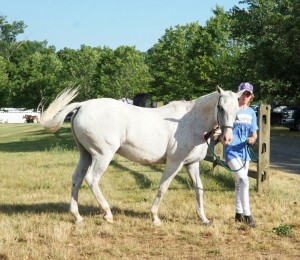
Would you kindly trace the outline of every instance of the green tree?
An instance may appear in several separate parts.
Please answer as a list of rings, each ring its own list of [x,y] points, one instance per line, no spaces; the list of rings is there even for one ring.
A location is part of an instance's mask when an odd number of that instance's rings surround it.
[[[105,47],[100,56],[97,67],[97,72],[95,76],[95,82],[97,90],[97,97],[109,97],[118,99],[124,97],[133,98],[135,94],[142,92],[148,92],[149,88],[149,83],[151,79],[147,66],[144,61],[144,58],[141,52],[136,50],[134,47],[126,46],[120,46],[115,50]]]
[[[229,15],[225,12],[223,8],[217,5],[213,11],[214,15],[206,23],[205,29],[212,39],[212,42],[215,46],[215,51],[211,58],[213,60],[214,68],[211,77],[212,84],[218,85],[223,87],[226,89],[236,91],[237,86],[240,82],[245,80],[243,72],[240,69],[239,63],[240,55],[244,50],[243,46],[237,41],[233,39],[231,35],[231,31],[232,21]]]
[[[263,100],[271,102],[285,102],[289,101],[293,103],[300,102],[300,90],[299,86],[300,76],[300,46],[299,42],[300,36],[300,2],[297,0],[245,0],[241,2],[247,5],[247,8],[234,7],[231,11],[231,17],[233,22],[232,31],[233,37],[241,43],[245,48],[245,52],[241,54],[240,64],[245,76],[253,81],[257,87],[257,93]]]
[[[229,49],[229,34],[225,22],[228,20],[224,13],[223,9],[217,7],[216,13],[217,17],[210,20],[204,28],[197,23],[191,23],[184,26],[177,26],[166,30],[165,33],[153,47],[148,52],[147,59],[147,63],[154,78],[152,85],[153,93],[158,97],[164,101],[169,101],[179,99],[185,99],[190,100],[215,90],[216,86],[223,83],[225,77],[220,76],[222,72],[224,75],[224,69],[228,70],[225,63],[223,62],[235,59],[236,52],[233,47]],[[229,71],[227,75],[232,75]]]
[[[47,65],[52,65],[46,60],[38,62],[36,57],[40,55],[55,55],[55,48],[51,47],[47,48],[47,42],[34,42],[25,40],[17,42],[17,36],[23,33],[26,27],[23,21],[17,21],[10,23],[7,22],[5,16],[0,16],[0,87],[0,99],[2,103],[1,106],[11,106],[32,108],[36,106],[40,100],[44,88],[46,88],[46,82],[38,87],[39,86],[33,86],[33,81],[40,82],[40,78],[33,79],[36,76],[35,71],[40,70],[42,75],[46,77]],[[50,79],[49,88],[51,85],[51,80]]]
[[[79,85],[81,89],[80,95],[79,99],[86,99],[95,98],[97,91],[95,88],[94,78],[95,76],[97,64],[100,57],[102,51],[101,48],[94,48],[83,45],[79,50],[75,50],[67,48],[60,50],[57,54],[62,63],[63,67],[60,74],[61,88]]]
[[[35,108],[40,101],[43,95],[48,94],[49,90],[45,93],[43,92],[46,88],[47,80],[39,86],[34,86],[33,82],[35,76],[38,76],[37,71],[39,71],[46,79],[51,68],[51,59],[47,59],[46,56],[52,57],[56,56],[54,47],[47,47],[47,42],[25,41],[21,42],[12,54],[7,62],[8,83],[5,87],[6,99],[5,106],[25,107],[30,108]],[[53,78],[49,81],[49,88],[53,88],[57,84],[52,84]],[[40,82],[40,78],[36,78],[36,82]],[[52,74],[52,78],[57,76]]]
[[[9,61],[11,56],[18,47],[20,44],[19,42],[18,44],[16,39],[18,35],[23,33],[26,26],[23,21],[14,21],[12,24],[8,23],[5,16],[0,16],[0,55]]]
[[[149,67],[152,77],[153,75],[154,80],[151,85],[153,95],[158,99],[160,99],[166,102],[178,99],[189,99],[191,95],[193,85],[191,80],[188,76],[188,65],[191,61],[188,62],[188,49],[192,50],[190,42],[194,36],[199,27],[198,24],[191,24],[187,26],[176,26],[175,28],[171,27],[165,31],[165,33],[153,47],[148,50],[146,61]],[[187,27],[194,28],[192,35],[186,35]]]
[[[12,105],[17,107],[36,108],[40,102],[44,98],[53,98],[57,92],[58,80],[57,76],[62,67],[60,61],[57,57],[55,53],[51,53],[43,54],[39,52],[30,55],[25,58],[18,63],[18,69],[14,78],[14,84],[11,91],[12,99]]]
[[[8,76],[7,66],[7,62],[1,55],[0,57],[0,107],[4,107],[8,103],[9,97],[9,90],[7,87],[9,83]]]

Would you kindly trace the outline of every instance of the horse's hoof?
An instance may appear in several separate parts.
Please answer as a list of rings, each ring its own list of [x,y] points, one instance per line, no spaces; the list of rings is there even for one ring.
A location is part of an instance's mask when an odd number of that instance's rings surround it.
[[[158,219],[156,220],[154,220],[153,223],[154,226],[158,227],[162,225],[162,222]]]
[[[104,216],[104,219],[109,223],[113,224],[114,220],[113,222],[113,217],[111,216]]]
[[[82,218],[78,220],[75,220],[75,224],[77,225],[81,225],[84,224],[83,218]]]
[[[203,225],[207,227],[211,226],[211,222],[209,221],[207,222],[203,222]]]

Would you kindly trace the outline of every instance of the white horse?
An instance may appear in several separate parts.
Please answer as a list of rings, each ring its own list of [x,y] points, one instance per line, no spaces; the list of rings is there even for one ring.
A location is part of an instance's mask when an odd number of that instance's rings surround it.
[[[158,209],[162,199],[172,180],[184,165],[194,185],[196,196],[196,212],[205,225],[211,223],[205,216],[203,204],[203,186],[200,178],[199,163],[206,156],[207,150],[207,145],[204,138],[204,134],[218,126],[222,129],[221,142],[225,145],[230,143],[232,139],[232,126],[238,110],[238,99],[243,91],[236,93],[218,88],[218,91],[204,96],[192,101],[176,101],[159,108],[143,108],[126,104],[117,100],[106,98],[89,100],[84,102],[68,104],[77,96],[78,89],[66,89],[53,101],[42,115],[40,121],[41,125],[47,130],[54,133],[60,128],[66,115],[72,111],[77,110],[72,119],[72,131],[80,152],[80,159],[72,177],[72,185],[70,209],[77,224],[83,220],[78,209],[78,192],[84,178],[92,191],[98,203],[105,212],[104,218],[109,222],[113,223],[113,216],[109,205],[98,185],[101,177],[116,153],[132,161],[144,164],[166,164],[159,186],[157,194],[151,209],[154,225],[161,225],[158,215]]]

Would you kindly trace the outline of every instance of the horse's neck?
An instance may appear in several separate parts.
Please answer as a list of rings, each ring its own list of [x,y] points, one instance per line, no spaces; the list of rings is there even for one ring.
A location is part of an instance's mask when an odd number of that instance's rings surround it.
[[[194,107],[199,115],[200,119],[201,117],[202,124],[204,123],[206,128],[211,130],[211,129],[215,128],[217,124],[215,112],[216,106],[219,96],[220,96],[218,92],[213,92],[213,93],[200,97],[199,98],[195,100],[195,104]]]

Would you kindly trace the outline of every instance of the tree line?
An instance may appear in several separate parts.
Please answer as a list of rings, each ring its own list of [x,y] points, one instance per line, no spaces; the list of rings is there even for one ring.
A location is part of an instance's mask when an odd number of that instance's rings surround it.
[[[24,21],[7,22],[6,16],[0,16],[0,107],[13,107],[36,108],[42,99],[51,101],[63,88],[71,86],[80,86],[81,90],[78,99],[83,100],[92,98],[109,97],[118,99],[123,97],[132,98],[138,93],[146,92],[151,94],[154,100],[167,102],[180,99],[190,100],[214,91],[218,85],[227,90],[236,91],[239,82],[250,81],[255,87],[256,101],[276,104],[300,104],[300,43],[300,0],[245,0],[240,2],[242,7],[235,6],[228,11],[217,5],[213,11],[213,15],[203,27],[197,22],[167,28],[159,40],[145,54],[131,46],[120,46],[114,50],[108,47],[91,47],[83,45],[77,50],[66,48],[56,51],[55,46],[48,46],[47,41],[40,42],[26,40],[18,41],[17,36],[24,33],[26,28]]]

